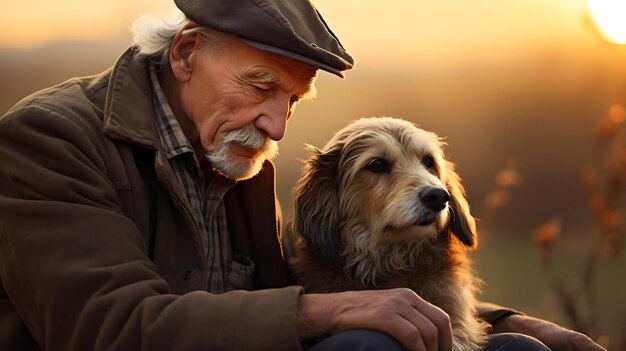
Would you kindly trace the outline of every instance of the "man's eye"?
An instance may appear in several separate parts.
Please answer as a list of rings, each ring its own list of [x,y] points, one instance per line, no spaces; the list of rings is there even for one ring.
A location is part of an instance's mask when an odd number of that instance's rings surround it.
[[[252,85],[258,90],[264,92],[269,92],[271,88],[269,85]]]

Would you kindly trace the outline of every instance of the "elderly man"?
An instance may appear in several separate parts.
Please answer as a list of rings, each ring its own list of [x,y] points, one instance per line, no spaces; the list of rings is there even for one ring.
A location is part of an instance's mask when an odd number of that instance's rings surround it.
[[[297,102],[315,93],[314,82],[318,68],[340,76],[354,63],[309,1],[175,0],[186,17],[177,23],[143,20],[135,24],[135,45],[122,55],[113,68],[97,76],[74,79],[32,95],[15,105],[0,121],[0,350],[93,350],[97,349],[144,350],[297,350],[309,344],[312,350],[391,350],[403,348],[410,350],[451,350],[450,323],[445,313],[410,291],[402,289],[305,296],[300,287],[290,285],[279,241],[281,221],[274,190],[274,171],[271,160]],[[556,345],[595,345],[586,337],[506,309],[487,308],[482,311],[497,331],[522,331]],[[491,350],[502,346],[546,348],[534,340],[507,335],[492,338]]]

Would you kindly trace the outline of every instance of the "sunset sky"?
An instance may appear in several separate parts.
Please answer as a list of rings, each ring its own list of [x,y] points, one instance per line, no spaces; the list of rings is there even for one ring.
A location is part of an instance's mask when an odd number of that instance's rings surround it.
[[[594,36],[585,25],[586,0],[553,0],[498,1],[492,0],[460,1],[425,1],[389,0],[385,2],[361,0],[318,0],[313,2],[342,39],[344,44],[354,55],[365,59],[375,52],[378,61],[392,62],[412,60],[435,56],[453,56],[478,49],[504,45],[516,50],[539,45],[545,42],[557,41],[564,45],[576,45]],[[172,0],[111,0],[104,2],[69,0],[5,1],[0,12],[0,46],[19,48],[30,48],[57,41],[129,41],[128,26],[139,13],[160,14],[171,12],[174,8]]]

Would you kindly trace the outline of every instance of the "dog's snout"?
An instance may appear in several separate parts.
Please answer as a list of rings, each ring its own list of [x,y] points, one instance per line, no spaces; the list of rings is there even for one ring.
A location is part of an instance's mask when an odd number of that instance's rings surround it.
[[[450,194],[445,189],[432,187],[434,188],[428,188],[423,190],[419,193],[419,197],[422,203],[429,209],[438,212],[444,209],[446,205],[450,198]]]

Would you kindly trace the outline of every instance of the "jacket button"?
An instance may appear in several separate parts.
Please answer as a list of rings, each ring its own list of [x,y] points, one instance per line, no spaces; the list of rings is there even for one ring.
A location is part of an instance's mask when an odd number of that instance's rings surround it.
[[[187,271],[186,269],[182,276],[182,278],[186,280],[191,278],[193,275],[193,271],[189,269]]]

